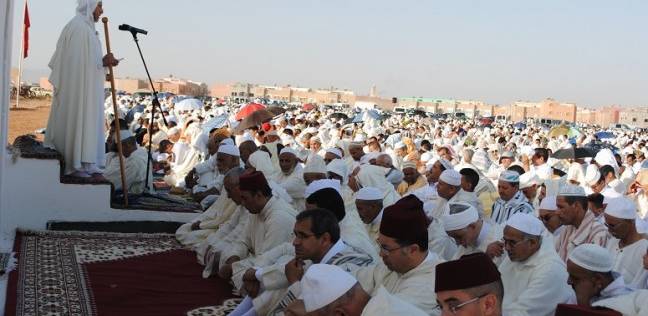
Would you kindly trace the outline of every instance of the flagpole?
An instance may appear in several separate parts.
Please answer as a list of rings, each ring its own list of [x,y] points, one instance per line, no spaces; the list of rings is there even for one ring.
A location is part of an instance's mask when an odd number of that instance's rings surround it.
[[[24,56],[24,46],[25,36],[24,38],[25,30],[24,20],[27,7],[27,0],[24,1],[23,10],[23,22],[21,36],[20,55],[18,74],[16,100],[15,108],[16,110],[19,106],[19,102],[21,89],[22,71]]]

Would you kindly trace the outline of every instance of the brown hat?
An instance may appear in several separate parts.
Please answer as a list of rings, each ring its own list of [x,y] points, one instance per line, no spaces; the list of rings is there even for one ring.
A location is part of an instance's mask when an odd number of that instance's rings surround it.
[[[484,285],[501,280],[501,276],[496,265],[493,262],[485,253],[480,252],[464,256],[457,260],[449,261],[436,265],[435,292],[458,290],[471,288]]]
[[[270,191],[269,186],[265,177],[261,171],[255,171],[248,174],[244,174],[240,176],[239,183],[239,189],[243,191]]]
[[[558,304],[555,314],[557,316],[617,316],[621,316],[622,314],[616,311],[602,308],[597,308],[585,307],[577,305],[565,304]]]
[[[384,210],[380,226],[380,233],[385,236],[405,242],[418,243],[425,241],[426,245],[428,240],[428,234],[427,230],[429,222],[423,210],[423,202],[413,195],[409,195],[402,198],[394,204],[388,207]]]

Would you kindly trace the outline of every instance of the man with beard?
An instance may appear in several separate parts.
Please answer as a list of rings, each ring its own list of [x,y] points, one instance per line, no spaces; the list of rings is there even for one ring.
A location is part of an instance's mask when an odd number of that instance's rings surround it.
[[[281,171],[277,178],[277,183],[280,184],[293,199],[292,207],[299,211],[304,209],[304,193],[306,186],[303,177],[303,169],[297,157],[297,154],[295,150],[289,147],[284,147],[279,154],[279,164]]]

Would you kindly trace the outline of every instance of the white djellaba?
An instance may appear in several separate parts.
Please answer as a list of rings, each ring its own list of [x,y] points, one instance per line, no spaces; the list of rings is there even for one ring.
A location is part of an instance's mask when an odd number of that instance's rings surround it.
[[[93,12],[101,1],[93,0],[79,0],[76,10],[76,15],[64,28],[58,40],[55,52],[48,65],[52,70],[49,80],[54,88],[52,103],[45,138],[45,146],[53,147],[63,155],[65,162],[65,174],[70,174],[76,171],[96,172],[96,166],[105,166],[104,140],[104,114],[103,110],[105,73],[102,57],[102,47],[95,26]]]

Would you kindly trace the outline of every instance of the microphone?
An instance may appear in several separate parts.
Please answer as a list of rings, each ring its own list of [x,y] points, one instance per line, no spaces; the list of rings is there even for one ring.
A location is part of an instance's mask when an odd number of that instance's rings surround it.
[[[128,31],[134,34],[137,33],[144,34],[142,35],[147,35],[148,33],[148,31],[141,29],[133,27],[127,24],[123,24],[118,26],[118,29],[122,31]]]

